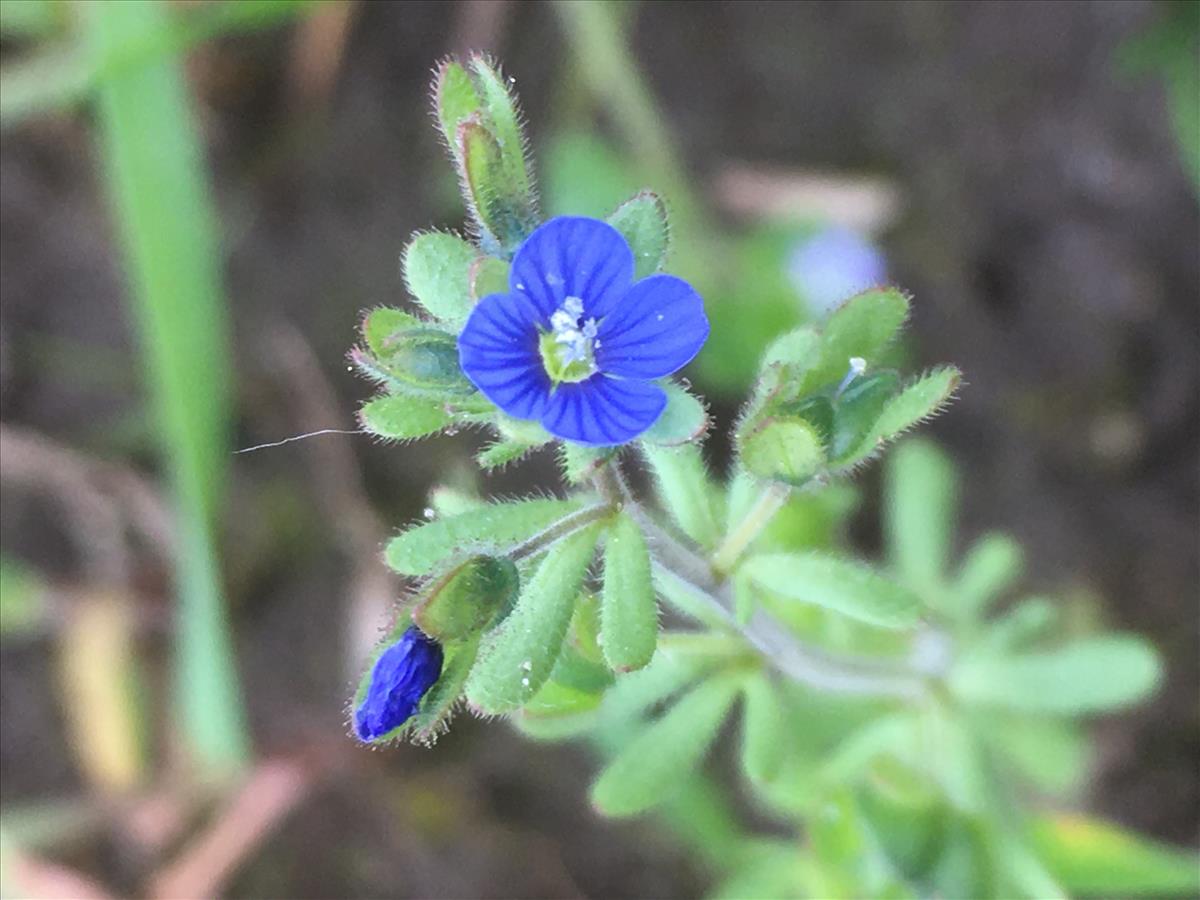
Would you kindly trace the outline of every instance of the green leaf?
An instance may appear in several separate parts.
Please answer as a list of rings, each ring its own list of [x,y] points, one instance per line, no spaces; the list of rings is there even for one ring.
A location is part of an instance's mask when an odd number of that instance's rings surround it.
[[[452,517],[434,520],[411,529],[388,542],[385,554],[386,563],[394,570],[404,575],[424,575],[432,573],[448,556],[474,546],[508,547],[531,537],[582,506],[579,501],[535,498],[520,501],[490,504]]]
[[[845,467],[850,467],[866,459],[881,446],[917,424],[935,415],[948,403],[961,381],[961,373],[955,367],[941,367],[935,369],[908,385],[896,396],[887,403],[875,424],[853,452],[839,462]]]
[[[418,438],[433,434],[449,426],[454,421],[444,402],[435,399],[404,395],[380,395],[364,404],[359,413],[361,428],[383,438],[404,440]]]
[[[1174,848],[1137,835],[1110,823],[1076,814],[1061,813],[1036,820],[1032,826],[1030,836],[1038,855],[1055,878],[1073,895],[1096,896],[1195,896],[1200,893],[1200,859],[1194,853]]]
[[[444,646],[444,661],[442,671],[438,679],[422,699],[417,714],[403,727],[411,734],[417,743],[429,744],[434,741],[459,703],[468,677],[477,658],[480,638],[477,634],[466,641]]]
[[[467,71],[456,59],[446,59],[437,67],[433,91],[435,113],[444,138],[453,155],[457,154],[456,137],[459,124],[474,115],[482,114],[482,102]]]
[[[604,575],[601,612],[601,645],[606,663],[615,671],[626,672],[644,667],[654,655],[658,629],[657,607],[651,579],[650,559],[646,543],[640,528],[627,513],[622,512],[615,519],[606,539],[604,554]]]
[[[656,565],[653,569],[653,580],[655,588],[661,597],[685,615],[713,628],[725,628],[729,626],[730,620],[727,614],[714,608],[710,595],[666,567]]]
[[[851,298],[831,314],[821,330],[821,342],[818,361],[808,370],[798,388],[798,394],[805,394],[841,380],[848,370],[851,358],[862,358],[869,364],[877,364],[881,354],[903,325],[908,316],[909,299],[897,288],[873,288]]]
[[[180,725],[198,763],[217,769],[237,768],[249,758],[248,739],[225,611],[214,522],[222,504],[229,455],[231,353],[216,216],[207,179],[204,155],[181,58],[169,56],[136,56],[108,69],[97,83],[96,120],[104,182],[109,191],[129,282],[131,310],[138,326],[163,456],[170,474],[182,544],[176,556],[178,646],[175,653]],[[169,10],[162,3],[102,3],[80,7],[90,40],[88,50],[92,58],[111,59],[139,43],[153,42],[169,28]]]
[[[1018,580],[1023,568],[1023,550],[1012,538],[1004,534],[992,533],[981,537],[970,549],[951,588],[947,611],[963,622],[980,618],[996,600]]]
[[[761,587],[785,598],[812,604],[835,611],[862,622],[892,629],[911,627],[917,623],[921,610],[920,600],[913,592],[884,578],[865,566],[815,553],[796,554],[770,553],[751,558],[744,565],[744,573]]]
[[[821,470],[826,460],[821,437],[811,423],[801,418],[772,417],[762,420],[740,439],[740,459],[746,470],[758,477],[782,482],[795,486],[803,485]]]
[[[898,393],[900,383],[899,374],[890,370],[883,370],[858,376],[841,392],[831,410],[833,419],[830,437],[830,455],[839,464],[851,457],[878,420],[891,399]]]
[[[504,294],[508,292],[510,267],[508,262],[492,256],[480,256],[473,263],[469,272],[470,295],[473,301],[477,302],[487,296],[494,294]]]
[[[1089,743],[1086,735],[1078,723],[1059,718],[1002,715],[989,709],[974,725],[975,729],[1025,778],[1042,790],[1059,795],[1078,790],[1088,775]]]
[[[422,590],[422,598],[412,614],[412,619],[424,633],[443,643],[467,639],[502,620],[512,608],[519,586],[519,574],[513,562],[504,557],[475,556],[456,566],[444,576]]]
[[[742,687],[744,701],[742,747],[742,765],[746,773],[752,780],[769,782],[777,776],[787,748],[787,742],[783,727],[785,712],[776,693],[776,689],[768,676],[761,672],[755,673],[744,680]]]
[[[707,548],[713,547],[720,538],[719,515],[713,504],[718,493],[710,479],[699,449],[694,444],[671,448],[665,448],[643,443],[642,450],[655,477],[662,502],[679,528],[700,545]]]
[[[1059,618],[1059,605],[1049,598],[1031,597],[1019,602],[1001,616],[986,623],[982,634],[976,646],[976,651],[983,655],[1007,655],[1012,651],[1026,646],[1046,635]]]
[[[890,563],[904,582],[919,591],[936,596],[944,581],[951,546],[956,506],[957,484],[956,473],[948,457],[929,441],[911,440],[899,445],[892,454],[885,472],[884,526]]]
[[[793,843],[783,840],[770,842],[762,841],[744,851],[737,866],[730,871],[708,896],[712,900],[747,900],[751,898],[786,898],[805,896],[801,888],[804,871],[804,862],[798,849]]]
[[[610,816],[631,816],[647,810],[671,796],[699,766],[736,696],[738,684],[733,678],[717,676],[704,682],[689,692],[663,716],[640,732],[603,771],[592,789],[591,800],[599,811]]]
[[[385,356],[390,350],[389,339],[400,332],[414,328],[423,327],[426,323],[407,312],[389,307],[380,307],[372,310],[365,316],[362,324],[361,331],[368,350],[377,356]]]
[[[678,384],[668,383],[663,386],[667,396],[667,405],[657,420],[640,438],[644,441],[662,446],[674,446],[693,442],[702,436],[708,425],[708,415],[703,403]]]
[[[551,547],[532,578],[524,585],[515,608],[489,641],[467,684],[467,697],[474,706],[485,712],[495,714],[511,712],[530,700],[548,679],[558,660],[584,576],[593,556],[603,523],[598,523],[581,530]]]
[[[483,55],[473,54],[467,63],[474,77],[475,87],[483,108],[485,124],[501,150],[501,159],[505,178],[513,187],[513,191],[529,198],[532,205],[533,185],[525,157],[526,141],[521,125],[521,118],[515,94],[510,90],[496,64]]]
[[[403,271],[408,290],[426,310],[438,319],[457,326],[464,323],[473,306],[470,288],[470,270],[479,252],[472,245],[456,235],[440,232],[427,232],[416,235],[407,245],[403,254]]]
[[[558,455],[561,468],[565,479],[572,484],[582,484],[589,480],[608,461],[614,457],[616,450],[611,447],[593,447],[565,441],[561,442]]]
[[[462,164],[464,194],[469,210],[479,226],[482,247],[488,253],[509,257],[538,225],[536,204],[529,183],[513,175],[512,155],[480,118],[474,115],[459,124],[456,139],[457,152]]]
[[[976,656],[963,659],[950,675],[950,686],[957,695],[968,702],[1036,713],[1075,715],[1118,709],[1140,702],[1155,691],[1161,679],[1159,658],[1154,648],[1141,638],[1122,635],[1108,635],[1075,641],[1055,649],[1004,657]]]
[[[475,457],[481,468],[491,470],[502,468],[521,459],[537,448],[538,445],[515,440],[499,440],[480,450]]]
[[[381,382],[395,391],[422,398],[441,399],[451,403],[465,402],[465,398],[476,394],[476,390],[460,369],[456,336],[438,328],[417,327],[395,332],[385,340],[386,347],[380,356],[372,356],[355,347],[350,354],[351,362],[366,376]],[[472,400],[482,403],[483,398],[475,396]]]
[[[621,204],[608,218],[608,222],[623,235],[633,251],[635,259],[635,278],[639,279],[658,271],[663,267],[669,240],[669,229],[665,205],[657,195],[648,191],[643,191]]]

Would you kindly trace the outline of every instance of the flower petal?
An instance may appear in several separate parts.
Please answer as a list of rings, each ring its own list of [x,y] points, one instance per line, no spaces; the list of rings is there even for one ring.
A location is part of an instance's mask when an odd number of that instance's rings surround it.
[[[657,419],[665,407],[667,399],[663,390],[651,382],[615,379],[598,373],[587,380],[576,383],[563,383],[556,388],[541,419],[542,426],[556,437],[593,446],[611,446],[625,443],[647,430]]]
[[[440,677],[443,660],[442,646],[415,627],[409,628],[396,643],[384,650],[373,667],[367,691],[354,716],[355,731],[360,740],[371,741],[383,736],[404,724],[417,710],[424,695]]]
[[[626,240],[615,228],[600,220],[580,217],[557,217],[537,228],[516,252],[510,274],[510,291],[524,293],[532,300],[546,321],[569,295],[583,300],[585,316],[598,318],[609,313],[629,288],[633,278],[634,256]]]
[[[687,282],[671,275],[657,274],[641,280],[632,287],[612,313],[599,322],[595,359],[600,371],[626,378],[650,379],[664,377],[683,367],[696,355],[708,336],[709,326],[701,298]]]
[[[514,293],[489,295],[481,300],[472,311],[458,339],[460,366],[469,379],[486,397],[511,416],[524,419],[537,419],[543,414],[550,392],[550,381],[544,370],[538,347],[538,312],[526,296]]]

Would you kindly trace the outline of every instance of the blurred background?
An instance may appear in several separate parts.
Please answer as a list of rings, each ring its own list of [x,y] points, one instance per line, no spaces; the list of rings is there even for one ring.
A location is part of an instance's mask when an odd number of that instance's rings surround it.
[[[524,103],[546,213],[603,214],[641,186],[662,190],[674,214],[672,269],[703,287],[715,336],[688,375],[728,424],[766,340],[883,275],[916,295],[906,354],[912,366],[954,361],[967,375],[959,402],[929,429],[963,468],[962,544],[991,528],[1010,531],[1029,552],[1028,589],[1060,596],[1072,611],[1149,636],[1165,654],[1168,679],[1153,703],[1095,727],[1098,745],[1077,804],[1179,845],[1200,841],[1197,592],[1200,585],[1200,248],[1197,5],[1147,2],[907,3],[176,2],[162,5],[3,0],[0,132],[0,573],[0,844],[11,883],[47,896],[697,896],[712,877],[682,839],[657,821],[606,823],[585,805],[593,762],[586,748],[529,743],[503,725],[461,716],[437,747],[365,751],[347,737],[346,706],[364,656],[403,588],[377,558],[386,535],[423,515],[434,483],[472,487],[475,434],[383,447],[362,436],[326,435],[234,456],[234,450],[320,429],[350,429],[370,386],[346,372],[361,310],[404,301],[398,254],[414,229],[463,226],[461,201],[428,112],[430,69],[446,53],[485,49],[501,59]],[[488,493],[515,493],[557,482],[553,459],[542,454],[481,484]],[[868,556],[878,545],[876,472],[866,471],[849,542]],[[718,427],[711,462],[729,461]]]

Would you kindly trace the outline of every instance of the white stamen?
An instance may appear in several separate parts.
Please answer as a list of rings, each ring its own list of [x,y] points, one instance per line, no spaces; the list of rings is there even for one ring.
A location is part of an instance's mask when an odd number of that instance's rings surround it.
[[[562,364],[567,365],[587,359],[594,348],[597,324],[594,318],[589,318],[581,324],[584,311],[583,301],[580,297],[568,296],[550,318],[550,322],[555,342],[563,347],[561,358]]]
[[[854,380],[865,372],[867,367],[866,359],[859,357],[851,357],[849,360],[849,370],[836,390],[834,394],[835,401]]]

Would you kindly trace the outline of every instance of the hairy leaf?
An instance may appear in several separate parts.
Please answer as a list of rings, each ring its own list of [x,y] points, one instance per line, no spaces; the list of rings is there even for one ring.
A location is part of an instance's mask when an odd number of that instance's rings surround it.
[[[583,529],[552,546],[530,580],[524,584],[515,608],[489,641],[467,684],[467,698],[480,710],[494,714],[511,712],[530,700],[548,679],[559,657],[582,582],[593,555],[603,524],[598,523]]]
[[[681,786],[700,764],[735,698],[738,688],[737,681],[727,676],[716,676],[702,683],[687,694],[663,716],[640,732],[604,770],[591,790],[592,802],[602,813],[612,816],[630,816],[645,811],[666,799]]]
[[[362,428],[370,433],[389,439],[413,439],[433,434],[449,426],[453,420],[444,403],[438,399],[401,395],[382,395],[367,401],[360,410],[359,417]]]
[[[720,538],[720,524],[715,502],[718,493],[711,481],[699,449],[692,444],[670,449],[643,444],[643,451],[656,479],[662,501],[678,527],[701,546],[712,548]]]
[[[953,466],[945,454],[929,441],[911,440],[900,445],[892,452],[885,474],[884,522],[889,559],[899,577],[910,587],[935,597],[945,578],[953,535],[957,482]]]
[[[416,236],[408,243],[403,255],[404,278],[410,292],[434,317],[458,326],[464,322],[472,307],[469,278],[471,267],[478,253],[474,247],[456,235],[440,232],[428,232]]]
[[[751,779],[758,781],[772,781],[778,773],[788,745],[783,725],[785,713],[770,679],[765,673],[756,673],[746,679],[742,686],[744,707],[742,727],[742,762],[744,770]]]
[[[866,623],[888,628],[904,628],[916,625],[921,609],[920,599],[911,591],[890,581],[868,568],[859,564],[815,553],[796,554],[770,553],[753,557],[744,564],[745,574],[762,587],[782,597],[820,606]]]
[[[1093,713],[1125,707],[1140,701],[1154,692],[1161,679],[1160,661],[1153,647],[1141,638],[1125,635],[1107,635],[1078,640],[1055,649],[1010,656],[977,656],[964,659],[951,674],[950,686],[958,696],[971,703],[999,706],[1021,711],[1068,715]]]
[[[491,504],[447,518],[439,519],[412,528],[388,542],[385,555],[387,564],[398,573],[409,575],[425,575],[434,571],[450,555],[474,545],[498,547],[513,545],[531,537],[581,506],[580,501],[534,498],[521,501]]]
[[[648,191],[642,191],[620,205],[608,218],[608,222],[624,236],[633,251],[635,259],[635,277],[640,279],[661,269],[666,255],[669,237],[669,229],[665,205],[657,195]]]
[[[607,536],[604,553],[604,575],[601,614],[601,645],[605,660],[613,670],[623,672],[641,668],[649,662],[655,651],[658,627],[657,609],[651,577],[650,557],[640,528],[627,513],[621,513],[616,518]]]

